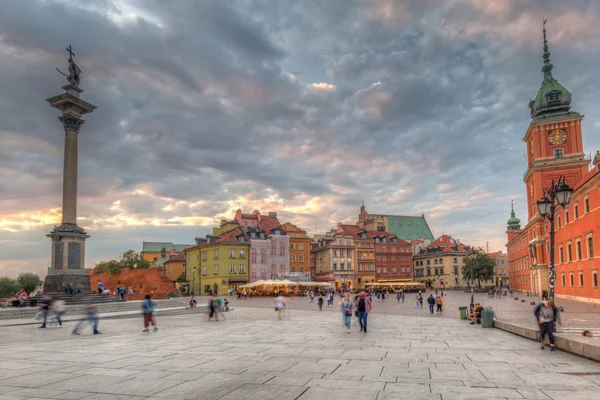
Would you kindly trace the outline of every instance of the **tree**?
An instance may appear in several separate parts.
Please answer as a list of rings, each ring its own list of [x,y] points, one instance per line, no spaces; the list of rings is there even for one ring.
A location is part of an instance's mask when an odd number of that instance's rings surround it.
[[[98,263],[94,269],[94,273],[97,274],[108,272],[109,272],[114,275],[118,274],[121,270],[122,269],[122,265],[120,261],[114,260],[110,260],[108,261],[102,261]]]
[[[182,273],[177,279],[178,282],[181,282],[186,281],[186,274],[184,273]]]
[[[19,288],[17,284],[17,281],[11,278],[7,277],[0,277],[0,297],[9,297],[15,294]]]
[[[115,275],[119,273],[123,268],[138,269],[146,269],[150,268],[150,263],[146,260],[141,258],[138,253],[133,250],[129,250],[119,255],[121,260],[112,260],[99,262],[94,269],[94,273],[98,274],[101,273],[109,272]]]
[[[41,286],[43,282],[39,276],[35,274],[31,273],[23,273],[18,276],[16,283],[20,288],[24,289],[27,294],[34,292],[37,288]]]
[[[141,269],[145,269],[150,268],[150,262],[140,257],[139,253],[138,253],[133,250],[129,250],[121,254],[121,260],[122,268]]]
[[[470,281],[477,280],[479,289],[481,287],[481,280],[486,281],[493,279],[494,275],[495,262],[493,258],[481,251],[477,251],[472,258],[465,258],[465,263],[462,268],[463,279]]]

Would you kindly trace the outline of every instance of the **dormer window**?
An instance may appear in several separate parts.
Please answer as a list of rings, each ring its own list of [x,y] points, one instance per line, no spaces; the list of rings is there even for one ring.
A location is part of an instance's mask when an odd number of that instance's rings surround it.
[[[260,233],[260,239],[265,239],[265,234],[264,233]]]
[[[550,93],[548,94],[547,95],[547,100],[549,103],[554,102],[558,102],[560,99],[560,94],[558,93]]]
[[[256,238],[256,233],[254,232],[251,233],[251,238],[254,239]]]

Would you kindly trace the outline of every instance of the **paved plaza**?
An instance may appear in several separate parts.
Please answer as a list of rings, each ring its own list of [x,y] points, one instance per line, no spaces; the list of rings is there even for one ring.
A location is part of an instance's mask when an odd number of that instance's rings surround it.
[[[344,330],[340,313],[293,309],[283,321],[277,320],[275,311],[268,308],[236,307],[223,322],[207,322],[204,314],[192,311],[186,315],[159,318],[159,332],[142,333],[142,319],[104,320],[100,322],[101,335],[92,335],[89,330],[82,331],[82,336],[70,336],[72,322],[62,329],[39,329],[35,326],[0,327],[0,399],[80,399],[97,400],[120,399],[275,399],[279,400],[340,399],[564,399],[572,400],[597,399],[600,382],[600,364],[563,352],[540,351],[534,342],[496,329],[484,329],[453,318],[402,316],[375,313],[369,316],[369,333],[363,334],[355,326],[350,334]]]
[[[515,296],[526,299],[524,303],[507,296],[500,298],[487,298],[486,293],[474,293],[474,300],[484,306],[493,308],[496,318],[501,320],[526,324],[535,325],[535,319],[533,315],[534,306],[530,305],[530,301],[535,301],[538,305],[542,298],[522,296],[522,293],[515,292]],[[600,305],[569,300],[557,299],[556,304],[564,307],[565,311],[561,315],[564,325],[571,327],[582,327],[587,328],[600,326]],[[416,293],[408,293],[405,297],[405,304],[398,303],[394,294],[383,302],[378,302],[375,297],[373,305],[375,313],[410,316],[422,316],[429,317],[428,307],[426,303],[427,293],[424,293],[424,304],[422,309],[415,307],[415,299]],[[444,311],[441,317],[455,319],[459,317],[458,307],[469,306],[471,294],[463,291],[447,291],[448,295],[444,299]],[[234,307],[260,307],[271,308],[273,304],[273,298],[250,298],[244,301],[229,297]],[[307,298],[299,297],[291,297],[289,300],[293,309],[312,310],[319,310],[316,301],[310,303]],[[325,304],[322,311],[337,311],[337,307],[329,307]],[[334,305],[340,301],[339,295],[336,295]],[[204,300],[200,300],[202,305]]]

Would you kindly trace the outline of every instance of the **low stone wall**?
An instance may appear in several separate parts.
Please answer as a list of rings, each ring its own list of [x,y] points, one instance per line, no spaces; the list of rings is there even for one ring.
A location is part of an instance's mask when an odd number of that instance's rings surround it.
[[[561,350],[600,362],[600,339],[597,337],[586,337],[571,333],[555,333],[556,341],[556,347]],[[535,326],[496,320],[495,325],[496,328],[533,340],[537,340],[538,334],[538,330]]]

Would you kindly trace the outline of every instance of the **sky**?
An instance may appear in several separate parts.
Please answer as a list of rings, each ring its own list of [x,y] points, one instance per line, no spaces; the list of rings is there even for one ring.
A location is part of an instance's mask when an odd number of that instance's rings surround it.
[[[196,236],[204,236],[223,219],[231,219],[237,209],[276,211],[282,223],[290,221],[314,233],[325,232],[340,222],[355,223],[362,200],[372,214],[425,215],[434,235],[449,234],[468,244],[503,251],[512,198],[519,218],[526,220],[525,189],[522,179],[526,167],[524,135],[530,122],[528,104],[542,82],[542,17],[548,18],[548,37],[554,76],[573,94],[572,109],[582,113],[585,153],[600,150],[600,80],[596,71],[600,58],[600,2],[589,0],[445,0],[328,0],[316,1],[282,0],[165,1],[159,0],[3,0],[0,22],[0,275],[15,276],[22,272],[45,273],[50,263],[50,240],[45,236],[60,220],[64,134],[58,114],[44,99],[60,94],[66,79],[55,70],[68,68],[65,47],[71,44],[81,70],[81,98],[99,107],[85,118],[79,136],[79,222],[88,232],[86,267],[130,249],[141,250],[142,240],[193,243]]]

